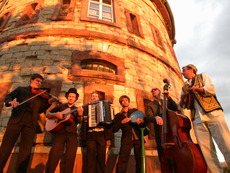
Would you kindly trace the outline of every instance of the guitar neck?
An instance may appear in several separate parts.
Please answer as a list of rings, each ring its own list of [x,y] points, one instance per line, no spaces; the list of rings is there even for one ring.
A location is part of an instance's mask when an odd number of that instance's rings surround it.
[[[63,117],[68,116],[66,115],[71,114],[79,109],[78,108],[77,106],[76,108],[75,108],[68,112],[64,114],[63,113]],[[100,102],[98,101],[94,101],[89,103],[88,103],[81,106],[82,107],[93,104]]]

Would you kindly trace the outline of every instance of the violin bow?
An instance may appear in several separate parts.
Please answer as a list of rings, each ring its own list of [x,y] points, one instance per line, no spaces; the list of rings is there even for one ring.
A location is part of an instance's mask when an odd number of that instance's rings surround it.
[[[33,96],[28,99],[25,100],[18,105],[19,106],[27,102],[40,95],[46,92],[46,90],[43,91]]]

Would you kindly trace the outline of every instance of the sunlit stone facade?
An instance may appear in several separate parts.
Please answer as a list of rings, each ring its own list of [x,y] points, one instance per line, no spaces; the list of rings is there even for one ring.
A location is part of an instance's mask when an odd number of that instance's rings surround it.
[[[171,84],[170,92],[175,101],[178,102],[180,91],[183,81],[180,73],[180,69],[173,49],[175,33],[173,17],[168,1],[154,0],[54,0],[0,0],[0,87],[1,91],[0,96],[0,108],[1,112],[0,117],[0,142],[12,109],[4,107],[3,101],[6,94],[14,89],[18,86],[25,86],[29,84],[30,75],[34,73],[39,73],[45,77],[44,87],[49,89],[51,94],[57,96],[62,102],[66,101],[64,95],[69,88],[74,87],[78,90],[80,97],[76,104],[81,105],[90,101],[90,93],[95,90],[104,93],[105,99],[113,102],[116,114],[121,109],[118,100],[121,95],[126,94],[131,98],[131,106],[143,111],[145,106],[151,99],[151,95],[150,91],[152,87],[159,87],[161,90],[163,86],[163,79],[166,78],[170,80]],[[36,167],[39,163],[44,166],[40,168],[43,172],[52,139],[51,135],[46,132],[38,134],[35,144],[34,155],[32,162],[31,169],[40,169]],[[153,139],[146,139],[146,156],[153,160],[151,168],[152,172],[159,171],[159,166],[155,144]],[[119,150],[119,143],[120,133],[116,133],[112,142],[108,144],[108,151],[109,155],[117,155]],[[75,170],[81,172],[81,157],[82,149],[79,147],[77,160],[80,164],[76,164]],[[45,119],[44,115],[41,115],[40,125],[42,130]]]

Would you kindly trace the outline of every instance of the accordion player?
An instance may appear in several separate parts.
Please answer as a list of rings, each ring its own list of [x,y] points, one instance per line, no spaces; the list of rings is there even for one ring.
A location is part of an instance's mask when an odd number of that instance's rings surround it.
[[[104,101],[97,101],[96,103],[90,104],[88,106],[88,121],[89,127],[96,127],[100,125],[104,126],[102,125],[112,124],[114,117],[114,113],[112,108],[111,107],[112,102],[106,101],[102,100]]]

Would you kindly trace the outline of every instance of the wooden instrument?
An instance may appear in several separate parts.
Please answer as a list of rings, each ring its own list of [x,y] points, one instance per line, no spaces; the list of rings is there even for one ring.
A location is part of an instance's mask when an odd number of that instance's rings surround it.
[[[18,107],[19,106],[39,96],[40,96],[44,98],[50,99],[48,98],[53,98],[60,104],[62,104],[58,99],[57,97],[50,94],[45,90],[39,89],[32,89],[31,91],[34,95],[35,93],[35,95],[25,100],[20,103],[19,103]]]
[[[95,120],[96,122],[95,128],[100,122],[101,125],[106,124],[111,124],[113,119],[113,111],[112,111],[110,106],[111,102],[105,101],[95,101],[82,105],[82,107],[86,106],[90,107],[88,109],[89,112],[87,112],[89,122],[90,121],[92,121],[92,116],[93,114],[96,118]],[[72,124],[74,120],[74,116],[71,114],[76,111],[77,111],[78,108],[76,108],[72,110],[69,107],[61,112],[63,115],[63,119],[48,119],[46,122],[45,127],[46,131],[50,132],[51,133],[56,133],[65,127]],[[94,110],[92,112],[91,106],[95,107],[94,108]]]
[[[63,114],[63,119],[47,119],[45,126],[45,130],[49,132],[54,134],[58,132],[64,128],[66,126],[68,126],[72,124],[74,120],[74,116],[71,114],[76,111],[77,111],[78,108],[76,108],[72,110],[69,108],[66,109],[60,112]],[[95,102],[91,102],[87,104],[83,105],[84,106],[98,102],[99,101],[93,101]]]
[[[45,126],[45,130],[51,133],[53,133],[53,134],[58,132],[66,126],[71,125],[73,123],[74,119],[73,115],[70,113],[74,113],[72,112],[77,111],[77,108],[71,111],[71,110],[72,109],[68,108],[66,109],[61,112],[63,115],[63,119],[47,119]]]
[[[207,167],[202,154],[198,145],[193,143],[190,136],[189,132],[191,128],[191,124],[189,118],[185,116],[172,111],[167,108],[167,102],[165,94],[164,95],[163,110],[163,114],[162,119],[163,117],[164,124],[162,128],[162,146],[164,155],[166,159],[170,160],[171,166],[171,172],[180,173],[207,173]],[[165,82],[164,90],[168,90],[169,86],[169,82]]]
[[[193,76],[192,81],[190,85],[188,84],[187,83],[186,90],[184,91],[186,95],[185,98],[184,103],[185,101],[185,108],[189,109],[193,109],[194,107],[194,93],[190,91],[189,92],[189,87],[190,89],[193,85],[194,87],[195,80],[195,76],[194,78]]]

